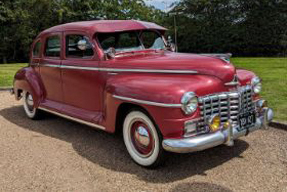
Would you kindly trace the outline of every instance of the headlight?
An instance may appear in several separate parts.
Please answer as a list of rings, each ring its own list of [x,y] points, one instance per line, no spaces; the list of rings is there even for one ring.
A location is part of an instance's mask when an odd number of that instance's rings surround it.
[[[260,92],[262,88],[261,79],[258,77],[253,77],[251,81],[252,88],[254,93],[259,93]]]
[[[193,113],[197,109],[198,105],[198,99],[194,92],[186,92],[183,96],[181,100],[182,108],[182,109],[186,115]]]

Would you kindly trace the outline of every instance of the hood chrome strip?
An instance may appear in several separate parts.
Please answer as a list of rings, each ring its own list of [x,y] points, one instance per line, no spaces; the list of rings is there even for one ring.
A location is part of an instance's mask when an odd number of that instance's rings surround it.
[[[113,95],[113,97],[121,100],[129,101],[142,104],[157,106],[162,107],[177,108],[181,108],[182,105],[180,104],[171,104],[161,103],[149,101],[136,99],[131,98],[127,97],[117,96],[118,95]]]
[[[161,73],[178,74],[196,74],[199,72],[192,70],[170,70],[152,69],[129,69],[111,68],[92,67],[84,67],[76,66],[64,65],[46,64],[40,64],[40,66],[49,67],[55,67],[67,69],[74,69],[85,70],[96,71],[115,72],[129,72],[148,73]]]

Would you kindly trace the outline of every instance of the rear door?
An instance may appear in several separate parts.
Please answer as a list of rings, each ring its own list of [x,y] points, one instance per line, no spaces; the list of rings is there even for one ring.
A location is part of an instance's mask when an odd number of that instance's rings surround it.
[[[30,63],[31,67],[35,70],[38,75],[40,75],[39,65],[41,61],[41,54],[42,42],[40,38],[35,40],[32,46],[32,50],[30,57],[31,58]]]
[[[40,67],[40,71],[41,77],[45,90],[45,100],[44,105],[51,108],[55,109],[59,111],[61,110],[61,106],[57,104],[63,102],[62,82],[61,75],[61,69],[62,47],[62,34],[63,33],[60,32],[56,33],[51,33],[44,38],[45,40],[44,50],[43,53],[43,57],[39,65]]]

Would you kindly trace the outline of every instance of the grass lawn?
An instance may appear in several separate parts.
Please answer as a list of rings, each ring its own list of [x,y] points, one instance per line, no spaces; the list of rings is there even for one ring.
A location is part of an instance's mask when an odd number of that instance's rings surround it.
[[[232,58],[232,62],[235,66],[244,68],[252,71],[256,73],[262,80],[262,84],[263,86],[261,96],[267,100],[270,107],[274,109],[275,115],[275,120],[279,120],[287,122],[287,58],[245,58],[239,57],[241,58]]]
[[[241,58],[232,58],[232,62],[235,66],[244,68],[253,71],[263,80],[263,84],[262,97],[268,101],[270,107],[274,108],[275,116],[275,120],[287,121],[287,58],[245,58],[239,57]],[[12,87],[13,78],[15,73],[18,69],[27,65],[28,64],[6,64],[4,65],[0,64],[0,87]]]
[[[18,63],[16,64],[0,64],[0,88],[12,87],[13,81],[14,76],[18,69],[23,68],[21,67],[27,66],[26,62],[24,65],[23,63],[19,64]]]

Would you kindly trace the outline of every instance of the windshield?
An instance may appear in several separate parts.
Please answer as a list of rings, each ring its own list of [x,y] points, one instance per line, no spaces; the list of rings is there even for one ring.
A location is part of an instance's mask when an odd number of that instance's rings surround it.
[[[97,37],[100,44],[104,51],[105,51],[111,47],[116,48],[114,49],[118,52],[124,52],[141,50],[148,49],[165,49],[165,45],[163,40],[160,34],[154,31],[127,31],[127,32],[105,33],[99,33]]]

